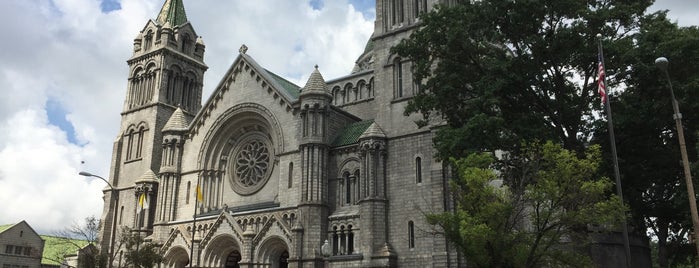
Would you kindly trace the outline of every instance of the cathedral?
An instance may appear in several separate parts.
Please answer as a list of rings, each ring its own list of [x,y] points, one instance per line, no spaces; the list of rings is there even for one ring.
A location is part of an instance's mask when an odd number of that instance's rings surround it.
[[[447,191],[449,175],[442,162],[435,159],[433,146],[434,128],[418,128],[414,122],[416,118],[404,115],[404,108],[418,88],[411,77],[410,62],[390,53],[390,49],[417,28],[420,14],[439,4],[447,4],[446,0],[377,0],[374,32],[351,72],[344,76],[325,80],[318,67],[309,67],[310,76],[305,85],[297,85],[269,71],[241,46],[237,56],[208,99],[202,100],[203,77],[206,70],[204,37],[197,36],[193,22],[188,21],[182,0],[166,0],[156,19],[148,21],[133,41],[133,55],[128,60],[129,72],[120,130],[114,143],[109,178],[114,190],[106,190],[100,242],[104,252],[109,253],[112,266],[123,264],[124,252],[119,243],[120,232],[126,227],[158,248],[164,259],[159,267],[459,267],[463,261],[436,228],[426,222],[424,214],[451,210]]]

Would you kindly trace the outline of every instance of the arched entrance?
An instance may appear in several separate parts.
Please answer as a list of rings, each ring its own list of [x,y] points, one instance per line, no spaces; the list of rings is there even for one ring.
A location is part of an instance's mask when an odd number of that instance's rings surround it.
[[[274,236],[266,240],[258,247],[257,262],[261,264],[265,267],[278,268],[288,268],[289,249],[286,242],[279,237]]]
[[[184,248],[180,247],[174,247],[169,250],[165,255],[163,261],[164,267],[171,268],[182,268],[186,267],[189,263],[189,254]]]
[[[224,235],[220,235],[212,239],[205,247],[203,256],[201,266],[206,267],[222,267],[227,268],[229,267],[238,268],[240,264],[238,264],[241,259],[240,247],[238,242],[231,235],[225,234]]]
[[[239,263],[242,258],[240,252],[236,250],[234,250],[234,251],[230,253],[226,259],[225,266],[223,267],[228,268],[240,268],[240,267]]]

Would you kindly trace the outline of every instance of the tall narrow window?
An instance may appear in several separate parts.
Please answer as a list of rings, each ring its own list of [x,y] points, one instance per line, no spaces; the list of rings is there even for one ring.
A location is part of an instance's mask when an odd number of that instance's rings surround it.
[[[359,201],[360,197],[359,195],[360,189],[360,171],[358,170],[356,170],[354,174],[355,178],[354,196],[355,196],[354,202],[355,204]]]
[[[343,175],[345,184],[345,203],[348,204],[351,202],[351,187],[350,174],[349,172],[345,172]]]
[[[347,237],[347,254],[353,254],[354,252],[354,234],[352,229],[352,225],[350,225],[348,226]]]
[[[146,51],[150,49],[153,43],[153,33],[152,31],[148,31],[144,38],[145,38],[144,47],[144,51]]]
[[[139,130],[138,134],[138,138],[136,154],[135,158],[141,158],[143,146],[144,137],[145,131],[145,127],[142,126]]]
[[[128,132],[127,136],[127,140],[126,155],[126,160],[131,160],[133,157],[133,151],[134,135],[135,133],[133,129],[132,129]]]
[[[185,34],[182,38],[181,46],[182,52],[186,54],[190,52],[189,51],[191,46],[191,39],[189,35],[187,34]]]
[[[397,57],[394,61],[394,82],[395,94],[396,98],[404,97],[403,96],[403,76],[401,59]]]
[[[409,238],[408,245],[410,249],[411,247],[411,249],[415,247],[415,240],[414,229],[414,225],[413,221],[409,221],[408,224],[408,240]]]
[[[293,162],[291,162],[289,163],[288,172],[288,188],[292,188],[293,182]]]
[[[191,184],[191,182],[187,182],[186,197],[185,204],[189,204],[190,200]]]
[[[420,0],[414,0],[413,3],[413,17],[415,18],[419,17],[420,12],[419,3]]]
[[[416,183],[422,183],[422,174],[421,159],[420,157],[416,157],[415,160]]]

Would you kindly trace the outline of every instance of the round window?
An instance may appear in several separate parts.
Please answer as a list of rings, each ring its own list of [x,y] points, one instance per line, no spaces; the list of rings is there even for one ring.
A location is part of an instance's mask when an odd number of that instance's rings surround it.
[[[261,133],[252,133],[242,138],[233,151],[229,158],[231,160],[228,167],[228,172],[233,190],[239,194],[244,195],[249,195],[254,193],[261,189],[266,183],[270,176],[273,163],[273,154],[270,150],[271,148],[269,140],[266,136]]]

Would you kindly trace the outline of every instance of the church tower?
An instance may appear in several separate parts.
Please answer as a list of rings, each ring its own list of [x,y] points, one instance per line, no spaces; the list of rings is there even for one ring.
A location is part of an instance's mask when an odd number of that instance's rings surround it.
[[[104,225],[101,239],[103,246],[113,247],[113,233],[123,225],[145,235],[151,232],[154,220],[159,180],[157,174],[161,171],[163,146],[163,129],[176,110],[180,116],[190,119],[201,109],[202,89],[203,76],[208,67],[203,62],[205,47],[187,18],[182,0],[166,0],[156,20],[149,20],[133,41],[133,54],[127,62],[129,66],[128,82],[125,101],[121,115],[121,128],[114,143],[110,174],[110,180],[115,190],[116,196],[112,196],[112,192],[105,194],[105,208],[102,218]]]

